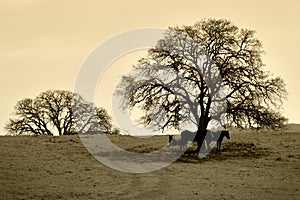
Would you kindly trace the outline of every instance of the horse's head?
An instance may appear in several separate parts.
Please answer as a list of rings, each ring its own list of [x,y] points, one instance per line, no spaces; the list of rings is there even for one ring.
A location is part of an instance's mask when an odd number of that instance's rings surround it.
[[[229,131],[222,131],[224,132],[224,136],[228,139],[230,139]]]

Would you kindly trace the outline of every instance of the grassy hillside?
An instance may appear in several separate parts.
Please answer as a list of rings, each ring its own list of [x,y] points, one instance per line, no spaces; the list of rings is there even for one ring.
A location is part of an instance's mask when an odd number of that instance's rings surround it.
[[[89,154],[82,144],[78,136],[51,137],[47,136],[0,136],[0,199],[297,199],[300,195],[300,128],[297,126],[282,132],[267,131],[263,132],[240,132],[236,130],[231,131],[231,140],[224,139],[223,150],[221,154],[215,154],[213,150],[205,159],[197,159],[189,155],[182,156],[179,160],[160,170],[154,172],[142,174],[132,174],[120,172],[106,167]],[[127,136],[110,136],[111,141],[126,150],[136,152],[147,152],[155,150],[165,145],[168,140],[167,136],[157,136],[146,139]]]

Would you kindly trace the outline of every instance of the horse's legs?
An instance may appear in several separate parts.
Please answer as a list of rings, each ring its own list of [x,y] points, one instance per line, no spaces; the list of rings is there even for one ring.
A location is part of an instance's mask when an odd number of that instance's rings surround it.
[[[182,140],[179,140],[180,145],[180,149],[188,148],[187,147],[186,142]]]
[[[223,138],[224,137],[222,137],[218,139],[217,142],[217,152],[220,152],[221,150],[221,145]]]
[[[221,143],[218,139],[217,144],[217,152],[220,152],[220,149]]]

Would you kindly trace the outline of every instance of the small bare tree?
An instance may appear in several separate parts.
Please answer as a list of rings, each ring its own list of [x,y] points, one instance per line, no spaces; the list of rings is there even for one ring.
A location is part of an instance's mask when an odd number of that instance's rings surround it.
[[[106,110],[102,108],[96,108],[93,104],[86,101],[78,94],[75,94],[69,91],[63,90],[50,90],[42,93],[33,99],[27,98],[18,102],[15,107],[15,111],[16,119],[10,119],[4,128],[10,133],[9,134],[17,135],[24,134],[49,135],[53,135],[55,131],[59,135],[67,135],[99,130],[105,133],[110,133],[112,130],[111,119]]]

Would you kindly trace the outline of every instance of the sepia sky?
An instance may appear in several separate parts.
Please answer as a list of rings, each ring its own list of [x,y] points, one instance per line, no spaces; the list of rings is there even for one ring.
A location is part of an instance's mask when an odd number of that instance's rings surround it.
[[[288,118],[290,123],[300,123],[300,115],[298,103],[300,99],[299,79],[300,71],[299,60],[300,46],[300,4],[298,0],[283,1],[269,0],[262,1],[258,0],[249,1],[231,0],[224,1],[220,0],[209,1],[195,0],[153,0],[149,1],[133,0],[60,0],[0,0],[0,89],[1,93],[0,116],[0,127],[2,128],[12,112],[17,101],[27,97],[33,98],[41,92],[50,89],[64,89],[73,90],[80,67],[91,51],[104,41],[117,34],[137,28],[150,27],[156,27],[165,28],[176,25],[191,24],[203,18],[225,18],[230,20],[239,27],[252,29],[257,31],[256,37],[261,40],[266,54],[263,58],[267,70],[271,71],[274,75],[282,77],[286,82],[289,95],[287,101],[284,102],[283,113]],[[120,77],[119,73],[127,70],[145,52],[137,52],[119,59],[113,65],[111,72],[106,74],[105,81],[116,81]],[[100,91],[96,99],[96,105],[109,107],[111,96],[115,83],[111,82],[105,91]]]

